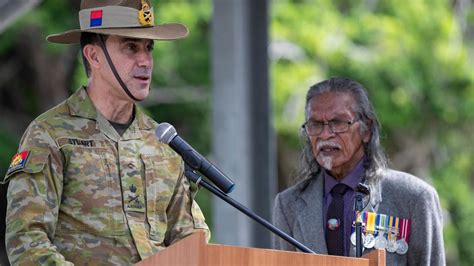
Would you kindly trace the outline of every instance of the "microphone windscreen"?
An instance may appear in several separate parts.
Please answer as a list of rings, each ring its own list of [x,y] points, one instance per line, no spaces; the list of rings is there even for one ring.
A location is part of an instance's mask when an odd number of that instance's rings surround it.
[[[165,122],[163,122],[158,125],[155,131],[155,134],[160,142],[167,144],[169,144],[172,139],[177,135],[176,129],[170,124]]]

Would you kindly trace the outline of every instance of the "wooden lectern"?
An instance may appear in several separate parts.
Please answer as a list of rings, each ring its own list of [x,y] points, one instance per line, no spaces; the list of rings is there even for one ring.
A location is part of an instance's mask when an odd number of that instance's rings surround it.
[[[326,265],[365,266],[374,266],[378,265],[385,266],[385,250],[376,250],[369,253],[360,258],[356,258],[335,256],[314,254],[266,249],[240,247],[206,243],[204,233],[200,232],[192,235],[174,244],[162,251],[136,264],[137,266],[160,265],[178,265],[189,266],[226,265],[244,266],[249,265],[256,266],[277,265],[281,266],[296,265]]]

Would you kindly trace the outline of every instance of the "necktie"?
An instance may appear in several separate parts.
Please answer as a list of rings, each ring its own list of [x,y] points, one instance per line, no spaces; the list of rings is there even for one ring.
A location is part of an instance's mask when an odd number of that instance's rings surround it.
[[[326,231],[326,241],[329,255],[335,255],[344,256],[344,200],[343,198],[348,186],[344,184],[339,183],[331,189],[332,201],[328,209],[327,216],[328,221],[327,222],[328,227]]]

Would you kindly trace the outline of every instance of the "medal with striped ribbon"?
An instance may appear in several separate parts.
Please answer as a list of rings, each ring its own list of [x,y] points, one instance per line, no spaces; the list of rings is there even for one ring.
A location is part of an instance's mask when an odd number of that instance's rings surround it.
[[[387,231],[389,219],[387,219],[387,215],[383,214],[378,214],[377,217],[377,236],[375,239],[374,247],[377,249],[385,249],[387,246],[387,240],[385,235],[386,229]]]
[[[400,238],[401,239],[397,240],[397,251],[396,249],[397,254],[403,255],[407,253],[408,249],[408,238],[410,230],[410,220],[408,219],[402,219],[400,229],[401,227],[401,231]]]
[[[396,243],[398,232],[399,223],[399,219],[398,217],[390,216],[390,226],[388,232],[388,241],[386,250],[391,253],[394,253],[397,249],[397,243]]]
[[[366,228],[365,233],[366,231],[364,242],[364,247],[368,248],[369,249],[373,248],[375,243],[375,239],[374,235],[375,231],[375,222],[376,214],[372,212],[367,212]]]

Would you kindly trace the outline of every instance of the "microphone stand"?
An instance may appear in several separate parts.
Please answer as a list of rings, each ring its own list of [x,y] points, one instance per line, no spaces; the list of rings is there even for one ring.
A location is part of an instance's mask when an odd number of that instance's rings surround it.
[[[356,236],[356,257],[361,257],[362,255],[363,250],[362,235],[362,212],[364,208],[363,203],[363,198],[362,194],[367,195],[370,197],[370,190],[368,186],[363,183],[359,183],[354,191],[358,192],[355,197],[355,204],[354,208],[356,212],[355,228]]]
[[[356,200],[355,204],[356,214],[355,228],[356,236],[356,257],[361,257],[362,255],[362,246],[363,248],[362,239],[362,220],[361,213],[363,209],[362,196],[362,195],[358,194],[360,195],[356,195]]]
[[[213,185],[209,183],[200,176],[190,167],[186,163],[185,168],[185,173],[186,177],[197,185],[205,188],[212,193],[231,205],[246,215],[262,225],[274,233],[290,243],[297,248],[303,252],[315,254],[315,252],[310,249],[299,242],[264,219],[252,212],[252,211],[233,199],[217,188]]]

